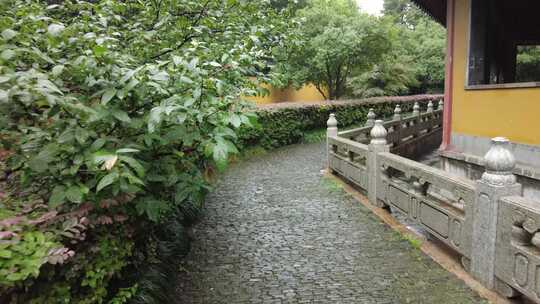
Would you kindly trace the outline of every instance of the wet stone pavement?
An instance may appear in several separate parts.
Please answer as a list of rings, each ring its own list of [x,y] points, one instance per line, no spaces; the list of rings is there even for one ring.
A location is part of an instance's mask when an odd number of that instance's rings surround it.
[[[237,163],[228,169],[209,198],[201,221],[194,226],[192,250],[182,264],[182,269],[178,279],[178,303],[438,303],[484,303],[482,299],[452,274],[447,272],[388,227],[330,180],[321,175],[325,156],[324,144],[305,144],[281,149]]]

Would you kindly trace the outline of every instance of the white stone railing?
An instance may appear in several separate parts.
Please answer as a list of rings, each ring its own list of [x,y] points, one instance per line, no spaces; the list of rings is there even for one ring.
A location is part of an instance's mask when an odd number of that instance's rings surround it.
[[[514,174],[515,160],[508,147],[510,142],[504,138],[494,138],[490,149],[484,158],[485,171],[480,180],[474,181],[456,176],[442,170],[425,165],[392,153],[392,148],[402,144],[403,140],[391,136],[385,126],[394,127],[399,120],[400,135],[414,136],[416,131],[404,131],[404,120],[393,118],[390,124],[377,119],[371,126],[343,132],[338,131],[336,118],[333,114],[328,122],[328,167],[331,172],[337,174],[365,193],[374,206],[401,213],[422,227],[434,237],[440,240],[461,255],[463,267],[484,285],[508,297],[524,295],[540,304],[540,202],[533,202],[522,197],[522,189]],[[415,116],[417,125],[421,114]],[[417,127],[425,130],[429,127]],[[368,135],[365,128],[369,128]]]
[[[401,115],[401,105],[396,105],[392,119],[382,122],[388,133],[387,140],[391,146],[396,146],[403,142],[419,137],[434,130],[442,127],[442,110],[443,104],[441,100],[437,109],[433,109],[433,104],[430,100],[426,112],[421,113],[419,104],[416,102],[413,107],[413,112],[407,115]],[[339,132],[340,137],[351,139],[365,144],[369,143],[370,137],[370,132],[375,123],[376,115],[370,108],[365,126],[345,131]]]

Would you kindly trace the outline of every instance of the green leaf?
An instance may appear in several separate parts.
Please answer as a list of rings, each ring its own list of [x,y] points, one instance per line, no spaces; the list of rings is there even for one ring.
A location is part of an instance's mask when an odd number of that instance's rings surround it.
[[[139,177],[144,177],[145,173],[145,170],[141,163],[135,159],[131,157],[123,155],[122,155],[118,157],[120,161],[125,163],[131,167],[136,172]]]
[[[11,59],[15,56],[15,52],[14,51],[10,49],[5,49],[0,55],[1,58],[7,61]]]
[[[74,203],[80,204],[82,201],[84,196],[82,191],[80,187],[78,186],[70,186],[65,193],[66,198],[70,201]]]
[[[53,190],[50,197],[49,196],[49,201],[48,203],[51,208],[55,208],[59,206],[63,203],[64,203],[66,196],[65,191],[65,187],[60,185],[57,185]]]
[[[97,45],[92,49],[96,57],[100,57],[104,55],[106,51],[107,50],[105,46],[99,45]]]
[[[106,90],[102,96],[101,101],[102,104],[105,105],[116,95],[117,91],[115,88],[110,88]]]
[[[130,70],[120,79],[120,83],[124,83],[132,77],[133,77],[133,76],[136,72],[136,70]]]
[[[43,158],[38,155],[30,160],[28,163],[29,168],[36,172],[37,173],[42,173],[44,172],[48,169],[48,165],[49,161]]]
[[[169,80],[169,76],[167,72],[163,71],[160,72],[156,74],[151,76],[150,79],[157,81],[165,82]]]
[[[182,58],[178,56],[172,56],[173,63],[176,65],[180,65],[182,62]]]
[[[169,209],[168,203],[166,202],[151,198],[141,198],[136,204],[136,208],[139,215],[147,214],[146,215],[151,221],[156,222],[158,221],[162,213]]]
[[[117,171],[113,171],[102,178],[99,182],[97,186],[96,191],[97,192],[101,191],[102,189],[110,185],[119,179],[119,175]]]
[[[11,29],[4,29],[6,30],[2,31],[2,36],[5,41],[9,41],[10,40],[17,35],[17,32]]]
[[[188,84],[192,84],[194,83],[193,80],[192,81],[189,77],[185,76],[180,76],[179,80],[184,83]]]
[[[66,27],[62,24],[52,24],[48,26],[48,33],[53,36],[58,36],[62,33],[65,28]]]
[[[130,184],[134,184],[143,185],[144,187],[144,183],[142,180],[135,176],[131,173],[127,171],[121,174],[121,176],[127,178]]]
[[[123,111],[119,110],[114,110],[113,112],[113,116],[120,121],[127,123],[128,123],[132,120],[131,119],[127,113]]]
[[[119,154],[122,153],[133,153],[140,152],[140,150],[131,148],[121,148],[123,149],[119,149],[115,152]]]
[[[148,127],[149,133],[153,133],[156,129],[157,125],[161,124],[161,119],[163,111],[163,107],[154,107],[150,112],[149,118],[148,121]]]
[[[117,156],[116,154],[105,151],[98,151],[93,154],[93,159],[95,164],[99,165],[105,162],[109,161]]]
[[[132,89],[140,83],[137,79],[134,78],[130,80],[128,84],[124,87],[124,90],[127,92],[131,91]]]
[[[232,125],[236,128],[240,127],[240,126],[242,123],[242,121],[239,115],[235,114],[231,114],[229,120]]]
[[[71,141],[75,138],[75,134],[73,129],[68,129],[59,135],[57,139],[58,143],[66,143]]]
[[[31,48],[33,53],[43,60],[49,63],[50,64],[54,64],[53,60],[47,55],[42,52],[42,51],[35,47],[33,47]]]
[[[218,167],[221,170],[225,168],[227,163],[228,159],[229,148],[225,140],[218,140],[213,146],[212,152],[212,156]]]
[[[61,75],[64,69],[64,66],[62,65],[59,65],[55,66],[52,70],[52,72],[53,76],[57,77],[58,75],[59,77],[60,73]]]
[[[84,144],[88,139],[90,135],[88,131],[85,129],[81,128],[77,128],[75,131],[75,138],[80,144]]]
[[[92,151],[96,151],[100,149],[105,145],[106,141],[104,138],[100,138],[96,140],[95,140],[93,144],[90,146],[90,150]]]
[[[11,258],[13,254],[11,253],[13,252],[7,249],[0,249],[0,258],[10,259]]]
[[[0,89],[0,102],[6,102],[8,99],[8,95],[7,91]]]

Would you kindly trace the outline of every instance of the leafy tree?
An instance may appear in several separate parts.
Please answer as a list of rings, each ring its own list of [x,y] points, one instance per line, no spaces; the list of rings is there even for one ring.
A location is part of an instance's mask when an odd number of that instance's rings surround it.
[[[397,33],[392,40],[393,44],[392,51],[398,65],[404,64],[408,65],[410,70],[414,73],[417,80],[417,85],[409,86],[409,93],[424,93],[428,91],[442,91],[444,86],[444,75],[446,36],[445,29],[408,0],[385,0],[384,7],[385,18],[394,24],[393,29]]]
[[[410,64],[403,58],[401,59],[387,55],[380,63],[376,65],[369,71],[352,78],[349,86],[351,89],[350,95],[361,98],[366,98],[378,96],[394,96],[405,95],[410,92],[410,88],[418,85],[418,81],[415,76],[415,72]]]
[[[516,82],[521,82],[540,81],[540,48],[537,46],[522,46],[518,48],[516,68]]]
[[[298,84],[307,83],[312,83],[326,99],[338,99],[346,93],[347,82],[351,75],[357,74],[370,68],[390,48],[390,43],[386,36],[386,28],[379,23],[376,18],[364,14],[360,14],[354,1],[337,1],[317,0],[310,2],[308,7],[298,12],[303,21],[296,34],[296,40],[288,44],[277,58],[281,58],[281,68],[290,77],[282,83],[287,84],[291,81]]]
[[[249,75],[268,82],[268,76],[262,73],[275,46],[281,44],[289,30],[284,11],[278,12],[265,0],[245,1],[241,0],[63,1],[8,0],[0,2],[0,147],[8,151],[6,176],[9,182],[0,207],[0,239],[9,241],[0,244],[0,302],[9,294],[20,301],[100,303],[111,296],[109,285],[117,274],[130,264],[136,243],[145,244],[146,237],[171,217],[187,218],[202,204],[213,170],[224,167],[229,155],[238,152],[235,145],[237,128],[254,123],[254,118],[239,97],[257,92],[257,81],[250,80]],[[131,294],[132,289],[123,289],[122,297]]]

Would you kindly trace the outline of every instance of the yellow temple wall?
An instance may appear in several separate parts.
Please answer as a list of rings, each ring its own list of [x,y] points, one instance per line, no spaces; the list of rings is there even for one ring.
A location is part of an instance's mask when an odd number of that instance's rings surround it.
[[[469,31],[470,0],[456,0],[455,23],[455,40],[453,78],[452,132],[467,135],[487,137],[503,136],[509,138],[512,142],[533,145],[540,145],[540,88],[526,88],[466,90],[466,83]]]
[[[269,85],[262,85],[269,90],[269,94],[264,96],[245,97],[245,99],[255,102],[257,104],[263,104],[285,102],[313,102],[326,100],[324,98],[316,88],[314,85],[309,84],[304,86],[299,89],[292,88],[280,89],[274,88]]]

